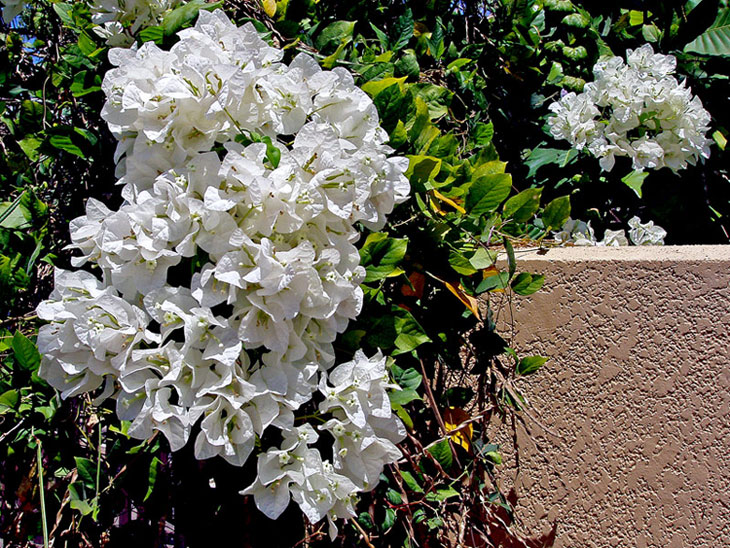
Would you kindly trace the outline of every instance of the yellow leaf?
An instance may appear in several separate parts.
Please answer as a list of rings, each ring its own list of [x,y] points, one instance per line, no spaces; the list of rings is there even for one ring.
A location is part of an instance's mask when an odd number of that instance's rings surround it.
[[[433,196],[446,203],[450,205],[455,209],[463,214],[467,213],[464,208],[460,206],[457,202],[445,196],[436,190],[432,190]]]
[[[443,412],[444,425],[448,433],[460,427],[465,422],[471,419],[470,415],[461,408],[449,407]],[[470,450],[473,433],[473,424],[469,423],[457,432],[450,436],[453,442],[461,446],[468,451]]]
[[[465,292],[461,283],[457,286],[445,281],[443,282],[446,286],[475,316],[479,320],[481,319],[478,307],[478,300]]]
[[[394,84],[398,84],[400,89],[402,90],[407,77],[405,76],[400,78],[390,77],[375,81],[369,81],[361,86],[361,89],[367,93],[373,98],[379,94],[380,92]]]
[[[275,16],[277,9],[276,0],[261,0],[263,9],[268,16],[273,18]]]

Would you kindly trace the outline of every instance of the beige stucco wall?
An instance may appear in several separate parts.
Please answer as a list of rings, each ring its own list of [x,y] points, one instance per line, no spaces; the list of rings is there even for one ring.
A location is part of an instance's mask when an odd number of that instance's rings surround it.
[[[531,403],[536,420],[528,419],[530,434],[518,426],[517,449],[509,439],[503,439],[507,460],[503,472],[513,476],[519,499],[517,510],[521,530],[536,533],[558,523],[556,547],[658,547],[665,548],[730,546],[730,266],[730,246],[648,248],[556,248],[541,256],[533,252],[518,254],[519,270],[546,274],[545,289],[531,297],[515,297],[512,302],[515,333],[513,345],[523,355],[540,353],[552,358],[538,374],[518,383]],[[519,450],[519,470],[515,469],[515,450]],[[560,437],[545,432],[538,421]]]

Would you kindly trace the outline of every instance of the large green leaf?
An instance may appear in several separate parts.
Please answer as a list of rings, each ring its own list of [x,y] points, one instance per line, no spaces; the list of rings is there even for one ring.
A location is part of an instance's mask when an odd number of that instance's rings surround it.
[[[324,53],[332,53],[342,43],[349,42],[352,38],[355,25],[355,21],[336,21],[326,26],[317,37],[315,41],[315,46]]]
[[[412,12],[410,8],[408,8],[403,15],[398,18],[393,29],[393,41],[391,49],[397,52],[407,45],[414,33],[414,21]]]
[[[542,188],[529,188],[508,199],[503,208],[503,213],[505,218],[510,218],[517,222],[526,222],[538,211]]]
[[[173,10],[164,17],[161,26],[165,36],[170,36],[176,33],[183,28],[190,25],[197,16],[200,10],[212,11],[222,5],[222,2],[208,3],[204,0],[190,0]]]
[[[21,367],[27,370],[36,370],[40,362],[40,355],[34,343],[17,330],[12,340],[12,347],[15,359]]]
[[[569,196],[561,196],[551,201],[545,208],[542,218],[545,229],[548,230],[562,227],[569,217],[571,209]]]
[[[564,167],[578,156],[578,151],[572,148],[567,150],[563,150],[550,148],[534,148],[524,161],[525,165],[529,168],[527,178],[533,177],[541,167],[551,164],[557,164],[561,167]]]
[[[719,14],[717,19],[710,28],[684,47],[684,51],[690,53],[696,53],[704,55],[721,56],[730,56],[730,8],[727,8]]]
[[[386,233],[371,233],[366,240],[360,252],[361,258],[361,263],[366,269],[366,276],[364,282],[370,282],[399,275],[404,272],[396,266],[401,262],[405,255],[407,247],[407,239],[389,238]]]
[[[447,439],[442,441],[428,449],[428,451],[439,463],[443,468],[448,470],[453,463],[453,455]]]
[[[503,173],[498,173],[478,178],[472,185],[466,197],[466,210],[473,215],[480,215],[494,212],[499,206],[508,196],[511,189],[512,180],[511,175]]]

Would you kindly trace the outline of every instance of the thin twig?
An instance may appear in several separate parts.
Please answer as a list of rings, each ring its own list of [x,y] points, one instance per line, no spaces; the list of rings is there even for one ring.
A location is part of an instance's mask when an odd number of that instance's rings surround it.
[[[25,417],[9,430],[3,434],[0,438],[0,443],[1,443],[9,436],[15,431],[20,428],[23,423],[25,422]]]
[[[43,472],[43,465],[41,441],[36,436],[37,452],[37,461],[39,484],[39,490],[41,510],[42,528],[44,543],[44,548],[49,548],[49,541],[47,521],[45,501],[45,490]]]
[[[368,548],[375,548],[370,541],[370,539],[367,533],[354,518],[350,518],[349,522],[350,521],[360,533],[364,541]]]
[[[435,400],[431,387],[431,382],[428,376],[427,376],[423,359],[420,359],[420,365],[423,378],[423,383],[425,387],[428,400],[429,400],[429,404],[432,408],[443,435],[447,435],[448,432],[445,426],[445,423],[441,415]],[[449,444],[455,460],[460,469],[461,468],[461,464],[459,460],[450,438],[449,439]]]

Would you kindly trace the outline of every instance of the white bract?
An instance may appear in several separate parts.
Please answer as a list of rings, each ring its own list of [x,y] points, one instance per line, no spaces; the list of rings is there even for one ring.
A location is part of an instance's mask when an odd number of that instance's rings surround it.
[[[586,149],[599,160],[602,169],[609,171],[613,168],[617,156],[630,157],[634,170],[669,168],[675,172],[710,156],[710,140],[704,137],[709,129],[710,115],[703,107],[699,97],[693,97],[690,89],[672,77],[676,67],[676,58],[669,55],[655,54],[648,43],[635,50],[628,50],[626,64],[621,57],[605,57],[599,60],[593,69],[595,81],[587,84],[581,94],[570,92],[548,107],[555,115],[548,118],[551,134],[557,139],[566,139],[577,150]]]
[[[115,66],[102,81],[107,100],[101,113],[119,142],[116,158],[125,201],[117,212],[90,198],[85,215],[71,222],[71,247],[81,251],[73,266],[91,263],[101,272],[101,280],[86,272],[57,271],[54,294],[38,308],[39,317],[50,322],[40,330],[39,346],[44,356],[40,373],[66,397],[105,387],[100,399],[114,394],[119,418],[131,421],[130,434],[141,439],[162,431],[174,451],[186,444],[195,431],[194,450],[198,459],[220,456],[235,465],[243,465],[272,428],[281,432],[265,438],[284,440],[258,454],[259,477],[249,489],[264,514],[278,516],[292,497],[312,521],[353,515],[354,494],[374,487],[385,464],[401,457],[396,445],[405,435],[401,422],[391,413],[385,357],[356,354],[353,361],[335,367],[333,341],[362,309],[364,269],[359,263],[357,222],[376,229],[383,226],[394,205],[407,199],[406,158],[392,157],[374,105],[345,69],[323,71],[311,57],[299,54],[289,66],[280,62],[283,53],[262,41],[251,24],[238,28],[220,11],[202,12],[195,26],[180,32],[180,40],[167,52],[148,42],[138,49],[112,49],[109,57]],[[305,419],[295,418],[315,413],[322,440]],[[326,437],[333,443],[331,459],[319,454]]]
[[[108,46],[130,46],[134,41],[134,36],[139,30],[162,23],[163,16],[182,3],[184,0],[88,0],[92,15],[92,22],[96,24],[94,28],[95,33],[105,39]]]
[[[602,240],[598,241],[590,224],[579,220],[568,219],[559,232],[553,232],[554,239],[560,244],[572,244],[576,246],[589,246],[608,247],[629,246],[629,241],[635,245],[664,245],[664,239],[667,233],[664,229],[650,221],[642,225],[639,216],[634,216],[627,222],[630,228],[628,239],[624,230],[614,230],[606,229]]]
[[[664,245],[664,239],[667,234],[666,230],[659,226],[654,225],[653,221],[643,224],[638,216],[634,216],[627,222],[630,228],[629,233],[629,237],[635,245]]]

